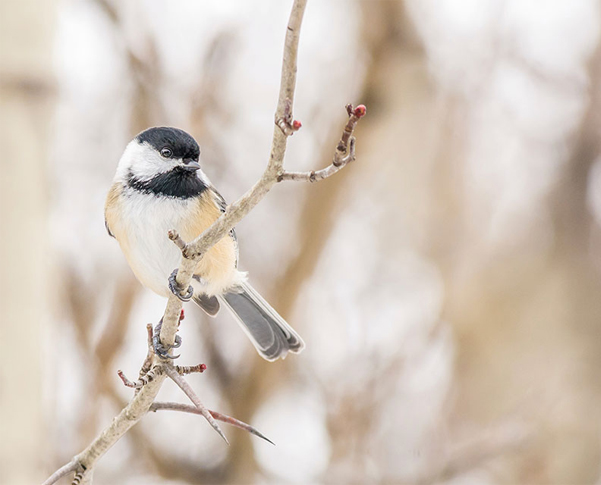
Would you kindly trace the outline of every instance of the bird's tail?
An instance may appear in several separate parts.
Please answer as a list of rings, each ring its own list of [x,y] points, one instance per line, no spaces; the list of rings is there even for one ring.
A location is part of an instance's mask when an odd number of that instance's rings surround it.
[[[284,358],[288,352],[298,353],[302,351],[305,344],[301,338],[288,324],[259,294],[249,283],[245,282],[236,288],[237,292],[231,292],[219,296],[220,301],[231,310],[243,329],[250,339],[260,355],[268,361],[273,361],[279,358]]]

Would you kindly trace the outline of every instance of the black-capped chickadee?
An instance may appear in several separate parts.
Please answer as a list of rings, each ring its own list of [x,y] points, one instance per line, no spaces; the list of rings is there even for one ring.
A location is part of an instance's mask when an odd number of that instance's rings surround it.
[[[159,295],[167,297],[171,291],[180,296],[174,288],[174,270],[180,265],[181,253],[168,237],[168,231],[175,228],[185,241],[192,241],[211,225],[225,209],[226,203],[202,171],[199,162],[200,151],[197,142],[183,130],[167,127],[155,127],[140,133],[127,146],[119,162],[113,184],[108,194],[105,209],[105,222],[109,234],[116,238],[132,270],[141,283]],[[209,315],[216,315],[222,303],[229,308],[262,357],[270,361],[286,356],[288,351],[298,353],[304,348],[304,341],[265,300],[247,282],[245,273],[238,271],[238,246],[234,230],[207,251],[199,262],[192,282],[193,294],[188,295]]]

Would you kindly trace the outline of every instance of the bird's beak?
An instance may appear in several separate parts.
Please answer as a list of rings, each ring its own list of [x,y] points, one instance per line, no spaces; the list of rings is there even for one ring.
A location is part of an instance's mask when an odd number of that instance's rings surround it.
[[[199,170],[201,167],[199,163],[195,161],[192,161],[188,162],[184,162],[184,164],[180,167],[187,171],[193,172]]]

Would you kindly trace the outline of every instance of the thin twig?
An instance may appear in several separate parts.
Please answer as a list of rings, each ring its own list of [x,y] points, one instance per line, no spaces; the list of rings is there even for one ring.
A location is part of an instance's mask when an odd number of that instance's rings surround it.
[[[146,358],[141,367],[139,373],[139,379],[141,378],[149,372],[152,366],[153,359],[154,355],[153,338],[153,325],[149,323],[146,328],[147,328],[147,354]]]
[[[49,477],[44,481],[42,485],[52,485],[65,476],[77,470],[80,466],[79,462],[74,458],[72,460],[57,470]]]
[[[355,160],[355,140],[353,133],[357,123],[366,113],[366,109],[364,105],[360,105],[355,108],[350,104],[346,106],[349,118],[341,136],[341,138],[336,148],[332,163],[327,167],[318,171],[300,172],[293,172],[283,171],[278,178],[278,182],[285,181],[298,181],[315,182],[323,180],[336,173],[343,168],[349,163]]]
[[[173,367],[167,366],[165,368],[166,373],[180,388],[188,397],[199,410],[202,415],[219,435],[223,438],[225,442],[229,445],[229,442],[219,426],[209,411],[200,400],[192,388],[183,377],[182,378]]]
[[[175,369],[178,374],[183,375],[194,373],[203,373],[207,368],[208,367],[204,364],[197,364],[199,365],[191,366],[181,366],[177,365],[176,364]]]
[[[144,374],[137,380],[133,382],[129,380],[121,370],[118,370],[117,373],[123,382],[123,384],[127,387],[133,388],[138,390],[145,386],[149,383],[155,380],[160,375],[164,374],[165,370],[164,364],[159,364],[153,366],[149,371]]]
[[[244,430],[276,446],[273,442],[255,428],[248,424],[229,416],[212,410],[208,410],[213,418]],[[180,403],[170,402],[156,402],[151,405],[149,411],[155,412],[161,410],[168,410],[177,411],[199,415],[202,415],[201,410],[195,406]]]
[[[168,231],[168,235],[169,239],[173,241],[179,249],[183,252],[186,248],[186,244],[179,234],[175,229],[171,229],[173,230]]]

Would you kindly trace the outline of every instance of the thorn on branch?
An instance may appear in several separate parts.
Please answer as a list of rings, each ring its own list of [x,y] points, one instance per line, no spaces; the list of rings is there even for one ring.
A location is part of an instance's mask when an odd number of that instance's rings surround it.
[[[298,120],[294,120],[292,114],[292,104],[290,99],[286,99],[283,116],[279,117],[276,115],[275,123],[281,130],[285,136],[291,136],[302,127],[302,123]]]

